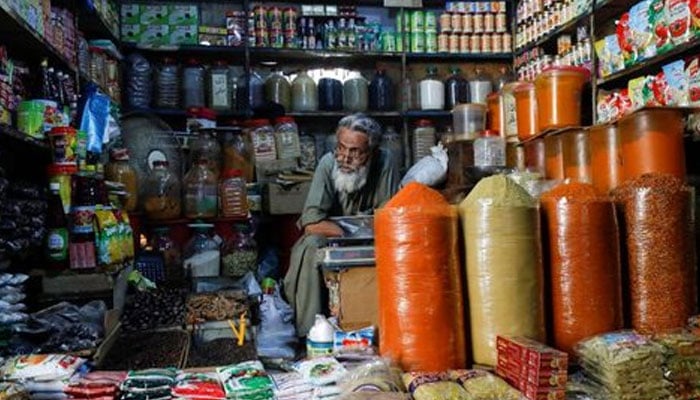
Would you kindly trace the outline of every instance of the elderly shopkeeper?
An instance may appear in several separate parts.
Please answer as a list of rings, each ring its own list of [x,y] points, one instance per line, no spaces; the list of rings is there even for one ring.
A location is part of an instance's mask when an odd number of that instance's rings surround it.
[[[315,260],[317,248],[325,246],[326,238],[342,236],[344,231],[335,223],[329,220],[329,217],[369,214],[389,200],[398,189],[399,181],[399,172],[393,166],[389,154],[378,147],[381,136],[381,128],[377,122],[363,114],[355,114],[342,118],[336,130],[337,144],[335,151],[322,157],[315,172],[299,224],[304,234],[293,247],[290,260],[290,267],[284,279],[284,291],[287,299],[295,311],[296,325],[298,336],[306,336],[314,323],[315,315],[322,312],[322,292],[323,278]]]

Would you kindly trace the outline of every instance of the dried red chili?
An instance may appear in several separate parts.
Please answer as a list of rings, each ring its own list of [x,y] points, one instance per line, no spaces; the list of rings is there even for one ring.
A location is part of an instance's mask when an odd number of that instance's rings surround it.
[[[684,326],[686,321],[697,309],[693,205],[692,190],[679,179],[671,175],[651,173],[624,183],[612,192],[623,213],[626,234],[632,327],[642,333],[660,333]]]
[[[542,195],[541,202],[549,237],[550,280],[553,324],[553,342],[555,347],[572,355],[575,344],[585,338],[621,328],[623,324],[620,267],[619,236],[614,204],[611,200],[598,194],[593,185],[581,183],[564,183]]]

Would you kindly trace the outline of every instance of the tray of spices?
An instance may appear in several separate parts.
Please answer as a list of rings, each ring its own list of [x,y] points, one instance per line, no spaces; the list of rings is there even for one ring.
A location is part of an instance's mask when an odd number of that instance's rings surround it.
[[[104,370],[138,370],[150,368],[160,368],[167,367],[182,368],[185,363],[190,345],[190,335],[184,330],[177,328],[171,328],[138,333],[123,333],[116,340],[111,348],[100,362],[98,368]]]
[[[185,290],[177,288],[159,288],[130,295],[127,299],[121,321],[123,329],[128,332],[132,332],[178,326],[184,325],[185,319]]]

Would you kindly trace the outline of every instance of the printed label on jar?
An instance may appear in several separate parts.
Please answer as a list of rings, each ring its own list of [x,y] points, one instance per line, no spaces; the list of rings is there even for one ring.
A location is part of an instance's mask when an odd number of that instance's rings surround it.
[[[459,53],[460,43],[460,35],[455,33],[453,33],[449,38],[449,52],[452,53]]]
[[[502,53],[504,52],[502,34],[501,34],[496,33],[491,36],[491,40],[492,44],[491,45],[493,53]]]
[[[503,33],[507,31],[507,21],[506,14],[504,13],[498,13],[495,18],[496,32],[501,33]]]
[[[468,53],[470,52],[471,42],[471,35],[465,35],[467,34],[460,36],[460,53]]]
[[[512,38],[511,34],[507,33],[503,33],[505,34],[502,34],[502,47],[506,53],[512,51]]]
[[[478,14],[474,14],[473,21],[473,29],[474,33],[483,33],[484,31],[484,14],[482,14],[476,13]]]
[[[492,36],[489,34],[483,34],[485,35],[481,35],[481,51],[484,53],[491,53],[492,51]]]
[[[465,14],[463,14],[462,19],[462,29],[464,33],[472,33],[474,28],[473,25],[473,14],[469,13]]]
[[[426,32],[425,35],[425,51],[428,53],[435,53],[438,51],[437,34],[434,32]]]
[[[440,31],[443,32],[450,32],[451,30],[451,16],[450,14],[445,12],[440,15]]]
[[[94,232],[95,206],[74,206],[72,210],[72,233],[77,234],[88,234]]]
[[[451,31],[454,32],[462,32],[462,15],[456,13],[451,15]]]
[[[441,52],[449,52],[449,35],[445,33],[441,33],[438,37],[438,51]]]
[[[470,49],[472,53],[480,53],[481,51],[481,35],[472,35],[471,38]]]
[[[492,13],[486,13],[484,16],[484,32],[488,33],[492,33],[495,32],[495,15]]]

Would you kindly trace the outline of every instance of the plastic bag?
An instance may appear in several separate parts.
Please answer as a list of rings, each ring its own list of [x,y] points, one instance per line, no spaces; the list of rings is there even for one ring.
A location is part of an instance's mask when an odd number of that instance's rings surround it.
[[[420,373],[414,372],[402,374],[404,383],[412,395],[414,400],[442,400],[446,399],[455,400],[471,400],[466,391],[458,384],[450,380],[448,373]]]
[[[178,376],[177,380],[172,390],[172,395],[177,398],[182,398],[200,400],[213,400],[226,398],[226,395],[220,383],[216,374],[212,373],[185,373]]]
[[[1,371],[4,378],[10,380],[26,380],[30,379],[37,380],[58,380],[70,378],[79,367],[85,363],[84,359],[74,356],[54,354],[46,354],[42,355],[27,355],[14,357],[6,362],[2,367]]]
[[[88,152],[96,154],[101,154],[103,145],[103,138],[106,132],[108,125],[108,121],[110,109],[110,99],[107,95],[94,91],[89,93],[83,109],[80,126],[80,130],[86,133],[88,138],[87,147]]]
[[[315,386],[322,386],[337,382],[343,378],[347,371],[343,365],[338,362],[335,358],[329,357],[321,357],[299,362],[295,368],[303,377],[308,382]]]
[[[443,183],[447,176],[447,171],[448,157],[446,149],[440,143],[436,146],[431,147],[431,155],[424,157],[412,166],[407,172],[401,182],[401,187],[405,186],[410,182],[415,182],[433,187]]]
[[[274,383],[274,393],[277,399],[284,399],[293,397],[297,397],[300,399],[306,399],[311,398],[314,387],[304,379],[300,373],[296,372],[291,372],[273,375],[272,376]]]
[[[472,400],[525,400],[525,397],[512,387],[507,384],[504,380],[484,370],[452,370],[450,374],[451,379],[461,384]]]
[[[391,366],[387,360],[380,359],[377,359],[361,364],[350,371],[342,380],[341,385],[344,394],[359,392],[405,392],[406,390],[402,380],[401,370]]]
[[[292,308],[283,300],[280,294],[278,285],[275,286],[274,292],[270,294],[263,294],[262,301],[260,305],[260,314],[261,322],[257,337],[257,349],[259,357],[276,358],[293,358],[295,354],[296,333],[294,325],[293,312]]]
[[[261,362],[257,361],[251,361],[216,369],[222,383],[227,397],[240,400],[274,400],[273,383],[271,379],[265,371]]]

